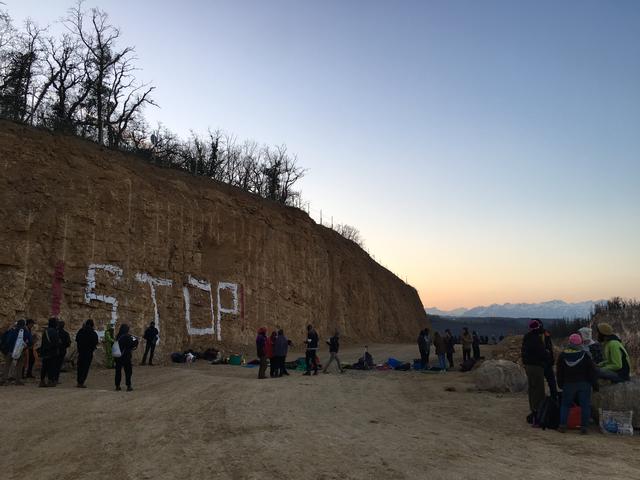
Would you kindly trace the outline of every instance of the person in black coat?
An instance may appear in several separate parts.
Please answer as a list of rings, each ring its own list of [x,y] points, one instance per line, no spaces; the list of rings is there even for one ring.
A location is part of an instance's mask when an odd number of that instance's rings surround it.
[[[55,367],[55,382],[60,384],[59,379],[60,373],[63,367],[66,356],[67,350],[71,344],[71,339],[69,333],[65,329],[65,322],[61,320],[58,320],[57,325],[59,341],[59,345],[58,356]]]
[[[472,341],[473,359],[477,361],[480,360],[480,342],[481,344],[480,338],[477,333],[474,331],[472,333]]]
[[[121,356],[115,358],[115,386],[116,391],[121,391],[121,386],[122,370],[124,370],[125,376],[125,382],[127,386],[127,391],[132,391],[132,353],[138,346],[138,339],[129,333],[130,329],[127,324],[122,324],[119,330],[115,340],[119,345]]]
[[[155,348],[159,338],[159,330],[155,326],[155,322],[152,321],[149,326],[145,331],[143,337],[146,343],[141,365],[145,365],[146,363],[147,356],[149,353],[149,365],[153,367],[153,360]]]
[[[56,387],[56,373],[59,356],[60,342],[57,325],[58,321],[55,317],[48,320],[48,325],[43,332],[42,337],[40,351],[41,365],[40,382],[39,387]],[[44,382],[47,377],[48,383]]]
[[[312,366],[314,371],[313,375],[318,375],[318,364],[316,359],[318,347],[319,338],[317,333],[312,325],[307,325],[307,339],[305,340],[306,346],[305,358],[306,364],[306,372],[302,375],[311,375]]]
[[[82,328],[77,332],[75,342],[76,340],[78,354],[77,367],[77,388],[86,388],[85,382],[93,359],[93,353],[96,349],[99,342],[98,336],[94,329],[94,320],[88,319],[84,324]]]
[[[421,359],[421,368],[424,369],[428,368],[429,355],[430,351],[429,329],[422,329],[417,338],[417,343]]]
[[[529,324],[529,332],[524,335],[521,349],[522,361],[527,375],[528,383],[529,406],[532,414],[536,413],[539,406],[545,398],[545,380],[544,369],[549,361],[549,353],[545,346],[544,339],[544,330],[541,324],[538,320],[531,320]],[[532,418],[536,417],[533,414]]]
[[[322,373],[328,373],[328,369],[331,363],[335,361],[340,372],[341,373],[345,373],[338,356],[339,348],[339,339],[340,335],[338,330],[336,330],[333,336],[326,342],[329,347],[330,353],[330,358],[324,368]]]

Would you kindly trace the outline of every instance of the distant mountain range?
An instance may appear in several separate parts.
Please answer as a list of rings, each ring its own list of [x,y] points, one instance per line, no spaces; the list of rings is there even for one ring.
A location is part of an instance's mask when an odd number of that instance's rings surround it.
[[[527,304],[528,303],[516,303],[495,304],[488,306],[480,306],[469,309],[459,308],[447,311],[444,311],[434,307],[428,307],[424,309],[428,314],[451,317],[492,317],[525,318],[539,318],[556,319],[565,318],[569,319],[578,318],[587,318],[591,313],[595,304],[603,303],[603,300],[595,301],[589,301],[574,303],[569,303],[559,300],[553,300],[547,302]]]

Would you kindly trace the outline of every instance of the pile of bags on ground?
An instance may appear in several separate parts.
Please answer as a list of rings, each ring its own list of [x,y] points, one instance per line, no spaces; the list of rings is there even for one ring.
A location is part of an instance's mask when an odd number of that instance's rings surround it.
[[[222,363],[226,363],[224,358],[222,358],[220,351],[214,348],[209,348],[202,352],[198,352],[191,349],[186,350],[183,352],[173,352],[170,356],[172,363],[192,363],[198,360],[204,360],[213,364]]]

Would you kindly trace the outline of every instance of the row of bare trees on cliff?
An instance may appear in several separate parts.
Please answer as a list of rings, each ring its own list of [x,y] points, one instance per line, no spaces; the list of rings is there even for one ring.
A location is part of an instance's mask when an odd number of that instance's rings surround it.
[[[289,205],[301,206],[300,192],[294,188],[305,172],[297,163],[296,156],[290,154],[285,146],[272,147],[261,146],[254,142],[238,142],[234,137],[218,131],[209,131],[205,136],[194,133],[185,141],[164,127],[150,128],[143,115],[145,107],[157,106],[152,96],[155,87],[136,78],[137,69],[134,47],[120,45],[121,35],[119,28],[111,24],[107,13],[97,8],[87,9],[80,0],[60,21],[64,32],[58,36],[50,35],[50,28],[43,28],[28,19],[22,29],[17,29],[0,2],[0,117],[90,139],[107,147],[135,152],[152,163],[185,171],[230,184],[263,197]]]

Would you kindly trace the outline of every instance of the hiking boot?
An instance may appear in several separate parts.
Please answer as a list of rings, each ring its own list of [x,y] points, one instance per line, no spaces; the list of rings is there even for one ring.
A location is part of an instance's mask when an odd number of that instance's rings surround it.
[[[127,386],[127,387],[126,391],[129,392],[133,391],[133,390],[132,386]]]
[[[121,387],[120,386],[116,386],[115,389],[117,391],[121,391]]]
[[[15,383],[16,386],[23,386],[25,385],[24,382],[20,381],[21,380],[16,380]]]
[[[566,425],[560,425],[557,430],[558,430],[559,433],[566,433],[567,429]]]
[[[306,372],[302,375],[306,376],[310,376],[312,374],[310,372]]]
[[[329,372],[325,370],[324,369],[322,373],[324,374],[328,374]]]
[[[313,375],[316,376],[314,375],[318,375],[318,371],[314,371]]]
[[[82,384],[77,384],[77,388],[87,388],[86,385]]]
[[[582,427],[580,431],[581,435],[584,435],[588,434],[588,428],[586,427]]]
[[[150,361],[148,365],[150,366],[154,366],[155,365],[151,362]]]
[[[38,387],[43,388],[47,387],[47,385],[44,381],[40,381],[39,385],[38,386]]]
[[[140,366],[145,366],[146,364],[146,362],[142,362],[141,361]]]

